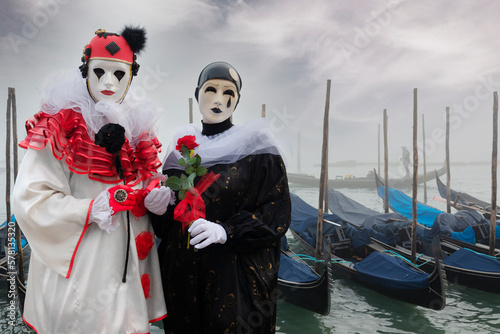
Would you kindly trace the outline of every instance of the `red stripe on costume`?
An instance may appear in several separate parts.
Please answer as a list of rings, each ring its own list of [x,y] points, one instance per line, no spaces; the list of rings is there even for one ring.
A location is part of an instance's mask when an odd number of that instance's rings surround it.
[[[88,228],[92,223],[89,223],[89,219],[93,202],[95,201],[93,199],[90,203],[89,208],[87,214],[85,225],[74,251],[72,256],[68,272],[66,276],[67,280],[69,278],[72,270],[74,261],[76,254],[77,251],[82,240],[84,235]]]
[[[24,318],[24,314],[22,317],[22,318],[26,325],[33,330],[38,334],[38,331],[33,327],[35,326],[33,326]]]
[[[151,320],[148,322],[152,323],[163,320],[165,318],[169,315],[167,314],[164,315],[156,319]]]

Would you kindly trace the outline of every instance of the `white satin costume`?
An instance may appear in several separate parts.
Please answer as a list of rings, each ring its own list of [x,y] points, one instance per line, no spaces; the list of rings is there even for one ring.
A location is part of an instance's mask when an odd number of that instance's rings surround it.
[[[22,162],[13,194],[13,211],[32,249],[23,319],[27,325],[39,333],[65,334],[124,333],[149,333],[149,323],[165,318],[167,312],[164,301],[154,233],[144,208],[138,207],[130,213],[131,236],[126,281],[122,282],[125,263],[127,240],[127,211],[114,214],[112,223],[105,232],[89,219],[95,197],[108,187],[124,183],[119,178],[113,164],[113,156],[93,143],[95,132],[106,123],[120,123],[126,130],[126,141],[119,154],[125,175],[125,181],[135,189],[142,189],[157,175],[156,170],[161,164],[157,156],[161,146],[154,135],[153,128],[161,110],[143,101],[134,101],[131,91],[122,104],[91,101],[79,72],[64,74],[50,81],[42,95],[42,110],[26,123],[28,137],[19,145],[27,150]]]

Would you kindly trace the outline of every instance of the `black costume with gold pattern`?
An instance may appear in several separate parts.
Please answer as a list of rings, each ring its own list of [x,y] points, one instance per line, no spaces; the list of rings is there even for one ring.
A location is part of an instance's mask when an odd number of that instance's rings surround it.
[[[202,194],[206,207],[206,219],[223,226],[227,234],[226,244],[214,244],[196,251],[192,245],[187,250],[188,234],[182,232],[181,223],[173,220],[174,207],[169,207],[166,215],[153,217],[153,224],[156,234],[162,239],[159,250],[164,290],[168,313],[164,323],[165,333],[274,333],[276,318],[277,280],[280,255],[280,239],[287,231],[290,220],[290,199],[284,162],[276,149],[276,153],[251,154],[233,163],[216,164],[207,169],[221,175],[219,179]],[[169,168],[163,173],[179,176],[182,170]]]

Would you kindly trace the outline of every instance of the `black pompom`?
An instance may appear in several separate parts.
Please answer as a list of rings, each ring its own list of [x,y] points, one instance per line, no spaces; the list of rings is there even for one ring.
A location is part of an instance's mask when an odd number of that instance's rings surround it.
[[[131,49],[135,54],[139,54],[144,48],[146,44],[146,32],[144,28],[131,26],[125,26],[123,30],[120,34],[126,40],[129,45]]]

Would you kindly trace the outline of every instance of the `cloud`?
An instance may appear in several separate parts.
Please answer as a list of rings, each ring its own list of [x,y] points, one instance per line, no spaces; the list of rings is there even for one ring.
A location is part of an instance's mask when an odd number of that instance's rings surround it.
[[[144,25],[148,33],[148,46],[138,59],[141,69],[133,84],[166,108],[160,136],[167,143],[174,128],[187,122],[188,99],[192,98],[198,75],[202,68],[212,61],[225,60],[236,67],[243,79],[242,99],[234,116],[236,124],[260,116],[262,104],[266,104],[268,115],[276,125],[277,134],[294,143],[299,132],[313,161],[318,154],[314,153],[321,134],[327,78],[332,80],[331,105],[331,140],[336,160],[360,159],[376,160],[377,133],[384,109],[388,110],[393,160],[399,159],[401,142],[411,146],[413,89],[419,88],[419,114],[425,114],[428,140],[433,140],[434,148],[427,158],[441,161],[444,153],[442,140],[431,136],[444,128],[444,109],[449,105],[455,114],[454,156],[459,157],[459,150],[468,153],[460,159],[489,159],[490,133],[484,130],[491,122],[492,91],[500,87],[500,65],[496,59],[500,42],[497,38],[499,3],[495,1],[470,2],[466,1],[372,1],[362,5],[353,2],[262,0],[233,1],[225,0],[153,0],[139,4],[133,1],[109,2],[96,1],[50,0],[20,3],[14,0],[5,0],[0,6],[0,75],[0,98],[6,99],[6,87],[16,87],[21,122],[36,112],[38,107],[38,88],[45,77],[57,70],[79,67],[82,49],[99,27],[118,32],[125,24]],[[195,124],[201,120],[194,100]],[[473,140],[464,133],[475,134]]]

